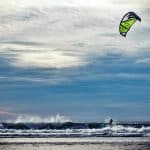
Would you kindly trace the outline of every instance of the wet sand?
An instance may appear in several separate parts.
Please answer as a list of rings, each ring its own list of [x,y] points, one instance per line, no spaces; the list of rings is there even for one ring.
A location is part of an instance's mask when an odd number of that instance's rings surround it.
[[[94,138],[0,138],[0,150],[150,150],[150,138],[146,138],[143,137],[137,138],[96,138],[92,137]]]

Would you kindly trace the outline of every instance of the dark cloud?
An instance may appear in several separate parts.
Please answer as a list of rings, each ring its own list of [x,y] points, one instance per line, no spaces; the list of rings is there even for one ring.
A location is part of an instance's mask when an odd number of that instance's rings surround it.
[[[41,46],[45,44],[39,42],[25,41],[1,41],[0,43],[3,44],[13,44],[18,45],[31,46]]]
[[[73,45],[73,46],[82,48],[83,47],[87,44],[86,43],[80,42],[78,43],[71,44]]]
[[[1,14],[1,23],[8,23],[11,19],[11,22],[21,21],[19,22],[29,21],[35,19],[37,19],[42,14],[39,9],[35,8],[27,8],[25,9],[13,11],[9,10],[11,11],[7,11],[9,12],[5,14]]]
[[[100,35],[98,36],[107,37],[117,37],[119,35],[116,33],[101,33],[97,35]]]

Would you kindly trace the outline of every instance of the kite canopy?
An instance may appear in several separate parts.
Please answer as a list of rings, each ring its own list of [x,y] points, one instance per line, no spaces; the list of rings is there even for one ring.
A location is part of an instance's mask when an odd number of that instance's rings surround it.
[[[129,12],[125,14],[120,23],[119,30],[120,34],[125,37],[126,37],[126,35],[132,26],[137,20],[141,22],[141,18],[135,13],[133,12]]]

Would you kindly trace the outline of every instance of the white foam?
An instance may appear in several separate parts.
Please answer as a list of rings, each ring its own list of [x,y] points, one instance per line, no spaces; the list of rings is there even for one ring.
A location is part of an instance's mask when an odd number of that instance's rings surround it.
[[[72,119],[68,119],[70,118],[59,114],[54,115],[56,116],[42,117],[34,115],[26,114],[22,114],[24,115],[20,115],[14,120],[8,120],[7,122],[22,123],[32,123],[30,122],[35,123],[57,123],[70,122],[71,120]]]
[[[50,137],[59,136],[57,137],[70,136],[68,137],[75,136],[79,137],[86,136],[101,136],[105,135],[110,136],[149,136],[150,138],[150,127],[135,128],[131,127],[117,126],[113,126],[115,127],[107,127],[100,129],[75,129],[57,130],[46,130],[48,129],[40,130],[24,130],[6,129],[0,129],[0,136],[6,135],[11,136],[15,135],[24,136],[42,136],[52,136]]]

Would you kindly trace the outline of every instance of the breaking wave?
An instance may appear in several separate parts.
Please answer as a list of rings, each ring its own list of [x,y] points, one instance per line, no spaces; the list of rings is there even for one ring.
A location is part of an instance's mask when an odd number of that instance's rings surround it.
[[[72,120],[67,117],[62,115],[57,114],[54,116],[44,117],[46,118],[34,115],[24,114],[22,115],[16,116],[18,117],[14,120],[9,120],[6,122],[21,123],[48,123],[46,122],[54,123],[58,123],[69,122]]]
[[[0,137],[146,137],[150,137],[150,123],[117,123],[111,126],[106,123],[82,123],[66,122],[60,123],[56,122],[50,123],[23,123],[5,123],[3,122],[0,127],[1,127],[0,132]]]
[[[22,115],[18,116],[15,120],[10,120],[6,122],[1,122],[0,125],[0,137],[104,137],[142,137],[147,136],[145,137],[150,137],[150,122],[116,122],[110,123],[110,119],[103,122],[96,122],[92,123],[88,122],[83,123],[71,121],[68,117],[57,114],[56,116],[52,116],[44,118],[42,117],[30,115]]]

